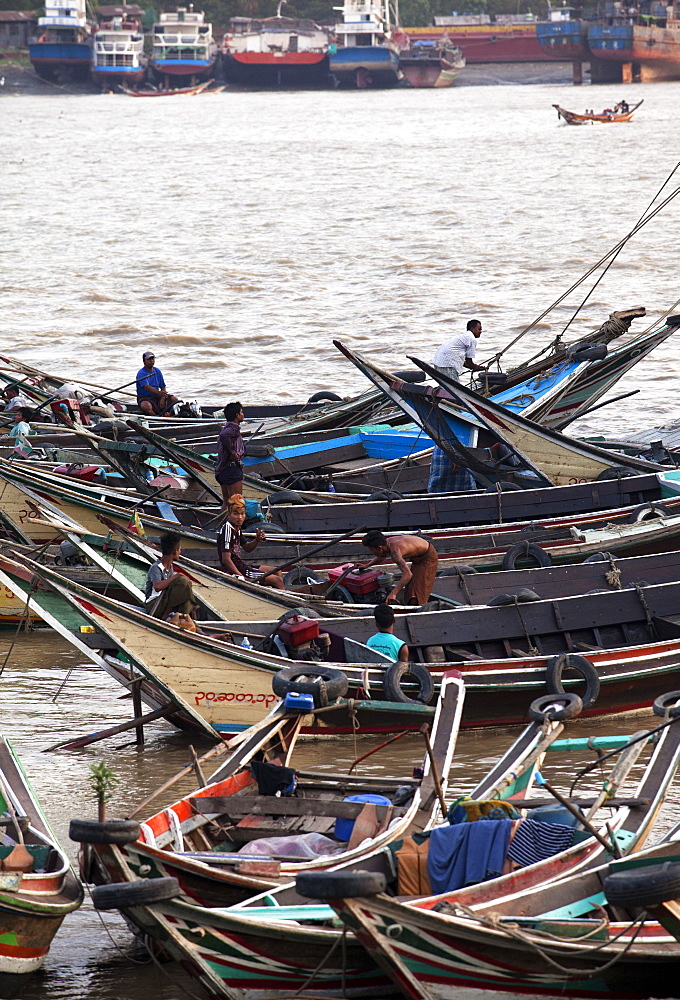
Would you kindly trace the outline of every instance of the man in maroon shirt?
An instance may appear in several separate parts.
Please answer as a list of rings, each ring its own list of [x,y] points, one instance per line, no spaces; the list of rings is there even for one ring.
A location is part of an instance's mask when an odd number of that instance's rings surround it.
[[[224,410],[224,415],[227,422],[218,438],[218,455],[215,471],[215,478],[221,487],[224,507],[228,506],[229,498],[235,494],[242,494],[243,478],[243,459],[245,448],[240,429],[240,425],[245,418],[241,403],[236,401],[228,403]]]

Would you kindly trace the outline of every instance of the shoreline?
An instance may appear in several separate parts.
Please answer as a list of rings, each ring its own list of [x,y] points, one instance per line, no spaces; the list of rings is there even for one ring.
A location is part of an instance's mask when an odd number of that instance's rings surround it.
[[[545,85],[572,84],[571,63],[551,62],[473,64],[466,67],[451,89],[469,86]],[[0,98],[7,96],[76,95],[97,95],[101,93],[99,88],[90,83],[72,84],[58,84],[47,81],[38,76],[29,64],[25,66],[9,58],[1,58],[0,63],[0,77],[4,77],[4,84],[0,89]],[[226,86],[226,92],[237,92],[243,88]]]

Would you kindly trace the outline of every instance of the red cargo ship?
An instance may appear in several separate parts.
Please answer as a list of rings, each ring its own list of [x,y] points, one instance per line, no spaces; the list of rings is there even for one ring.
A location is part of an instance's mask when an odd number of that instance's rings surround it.
[[[467,64],[492,63],[552,62],[555,58],[537,41],[536,22],[532,15],[500,16],[492,24],[488,15],[468,16],[435,17],[435,26],[406,28],[412,40],[427,39],[439,40],[445,33],[450,43],[461,48]]]

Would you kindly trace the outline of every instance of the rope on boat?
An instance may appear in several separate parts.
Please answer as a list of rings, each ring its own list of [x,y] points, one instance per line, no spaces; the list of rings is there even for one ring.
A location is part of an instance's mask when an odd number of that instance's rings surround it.
[[[344,924],[340,935],[334,942],[329,950],[300,988],[291,996],[291,1000],[302,996],[306,988],[312,983],[340,945],[342,946],[342,967],[343,997],[345,994],[346,958],[346,940],[347,928]]]
[[[30,600],[33,594],[38,590],[40,582],[38,578],[34,576],[29,589],[26,594],[26,599],[24,607],[14,635],[0,670],[0,677],[6,667],[10,656],[16,643],[19,633],[24,624],[25,628],[28,624],[28,618],[30,611]]]
[[[608,555],[608,561],[611,569],[605,574],[605,579],[608,584],[619,590],[623,589],[621,582],[621,572],[616,565],[615,557],[610,552]]]
[[[653,637],[657,637],[657,631],[650,608],[644,595],[644,589],[641,585],[636,583],[634,587],[639,600],[645,614],[646,623]]]
[[[520,602],[519,601],[517,595],[513,595],[513,603],[517,610],[518,616],[524,632],[525,638],[527,642],[529,655],[540,656],[540,651],[533,642],[530,636],[522,614]],[[528,547],[530,543],[526,540],[525,544],[527,548],[527,556],[528,554]]]
[[[592,947],[575,948],[569,949],[585,957],[591,956],[614,943],[635,929],[625,947],[611,959],[599,967],[588,969],[570,967],[562,964],[552,957],[536,940],[536,936],[546,937],[546,945],[553,941],[563,943],[564,939],[547,931],[536,931],[531,934],[523,931],[518,927],[503,922],[501,916],[492,914],[486,915],[478,913],[472,909],[459,903],[451,905],[451,914],[455,915],[456,911],[494,930],[499,930],[533,950],[545,961],[567,977],[575,979],[593,978],[603,973],[620,961],[630,950],[649,915],[644,911],[614,936]],[[578,938],[570,938],[569,942],[586,940],[609,925],[609,920],[605,916],[597,926]]]

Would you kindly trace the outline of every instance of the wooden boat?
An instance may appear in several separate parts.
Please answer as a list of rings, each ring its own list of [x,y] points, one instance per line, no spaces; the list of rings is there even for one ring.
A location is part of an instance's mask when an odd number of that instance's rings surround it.
[[[237,887],[232,876],[230,885],[228,865],[217,864],[218,857],[213,851],[200,867],[187,854],[179,855],[172,849],[182,835],[184,846],[192,847],[194,835],[191,828],[206,815],[197,811],[201,794],[210,803],[210,786],[184,799],[148,820],[138,841],[114,849],[99,845],[94,847],[107,878],[130,879],[133,873],[152,879],[162,872],[171,873],[180,880],[191,903],[196,905],[200,923],[218,918],[226,939],[238,934],[243,986],[254,976],[275,976],[277,994],[297,989],[307,975],[304,967],[314,968],[327,953],[326,911],[321,919],[309,914],[309,907],[286,905],[295,895],[290,884],[275,888],[270,886],[264,899],[260,896],[269,875],[263,871],[258,879],[250,879],[254,891],[259,882],[260,895],[252,899],[245,908],[223,907],[222,900],[233,897]],[[470,792],[476,798],[500,798],[511,802],[519,808],[546,753],[564,729],[564,723],[546,719],[531,722]],[[381,790],[391,795],[399,780],[324,774],[323,787],[346,789],[356,779],[364,790]],[[367,866],[380,871],[392,871],[386,852],[371,849],[362,856],[332,865],[350,871]],[[276,914],[291,920],[296,912],[304,926],[296,942],[279,923],[274,934],[260,904],[269,902]],[[132,913],[132,919],[152,934],[164,933],[168,922],[146,907]],[[367,956],[350,944],[349,961],[353,979],[357,972],[355,962],[367,967]],[[226,778],[236,770],[230,761],[210,778],[226,785]],[[324,990],[339,974],[334,961],[322,975]],[[129,884],[104,889],[105,897],[123,890],[117,905],[124,905]],[[369,967],[368,983],[378,980],[383,987],[387,982]],[[208,978],[222,988],[221,974]],[[440,774],[446,788],[449,773],[442,768]],[[305,771],[299,776],[302,783],[313,776]],[[425,809],[417,823],[423,824],[428,814]],[[266,732],[263,725],[258,742],[264,742]],[[404,787],[414,787],[413,778],[407,778]],[[246,875],[240,877],[242,891],[246,888]],[[95,901],[100,900],[100,889],[95,889]],[[155,834],[156,847],[148,843]],[[170,820],[175,813],[179,826]],[[231,760],[238,762],[238,749]],[[301,952],[296,944],[305,946]]]
[[[402,49],[399,54],[399,66],[408,85],[415,88],[439,88],[451,86],[460,73],[465,69],[466,61],[461,49],[442,38],[438,43],[427,40],[414,40],[407,49]]]
[[[13,977],[32,972],[42,967],[53,939],[65,917],[81,905],[84,891],[72,870],[67,856],[55,839],[11,745],[4,737],[0,737],[0,821],[4,834],[0,852],[3,863],[0,878],[0,975],[4,986],[18,982]]]
[[[98,836],[108,828],[95,823],[88,837],[98,860],[95,882],[125,880],[131,871],[148,878],[171,875],[180,878],[189,897],[202,905],[230,906],[259,893],[290,883],[298,871],[361,866],[370,857],[385,865],[384,852],[392,842],[428,829],[442,818],[438,782],[445,792],[458,734],[465,693],[459,673],[451,671],[444,677],[437,707],[413,706],[403,713],[400,732],[417,732],[423,724],[431,727],[432,762],[424,751],[423,778],[381,778],[310,771],[295,766],[295,746],[307,711],[288,709],[280,702],[259,724],[242,733],[229,760],[218,769],[207,784],[146,819],[124,843],[113,848]],[[384,798],[371,823],[361,814],[365,803],[376,800],[351,798],[367,794]],[[268,840],[285,836],[289,849],[268,852]],[[394,717],[393,705],[378,702],[373,710]],[[398,788],[404,788],[405,804],[390,804]],[[276,797],[271,788],[291,784],[296,787]],[[353,708],[345,699],[339,706],[349,721]],[[312,719],[324,710],[313,709]],[[351,826],[358,822],[356,837]]]
[[[594,480],[599,476],[610,471],[614,463],[623,468],[641,471],[662,468],[659,464],[599,448],[592,444],[570,438],[556,431],[550,430],[519,414],[502,407],[454,381],[424,362],[417,363],[461,404],[469,408],[482,423],[505,443],[527,468],[532,470],[545,481],[557,485]]]
[[[554,995],[564,990],[571,996],[649,997],[650,990],[661,996],[674,996],[677,991],[677,971],[680,949],[672,935],[663,933],[657,922],[640,919],[639,909],[607,911],[603,885],[609,873],[677,857],[677,827],[673,837],[660,845],[636,854],[633,860],[615,860],[535,888],[531,893],[507,884],[508,893],[482,893],[475,887],[405,905],[384,895],[329,901],[406,998],[421,1000],[456,997],[461,987]],[[667,764],[672,775],[677,765],[677,757]]]
[[[203,93],[218,93],[226,88],[220,87],[208,90],[214,79],[203,82],[195,86],[187,87],[153,90],[152,89],[136,90],[121,86],[121,91],[128,96],[137,98],[178,96],[185,95],[195,95]]]
[[[395,631],[410,644],[413,660],[422,662],[437,684],[445,669],[460,669],[468,690],[464,727],[522,724],[525,720],[527,699],[543,695],[549,676],[557,684],[564,666],[559,654],[579,650],[588,656],[576,659],[577,668],[588,676],[588,701],[600,686],[599,698],[584,710],[584,715],[601,715],[640,710],[665,690],[680,666],[680,624],[677,619],[679,583],[525,604],[399,615]],[[219,733],[236,733],[259,721],[273,702],[271,678],[282,666],[298,667],[301,662],[255,648],[266,644],[266,634],[278,630],[279,623],[210,624],[211,635],[185,632],[65,578],[49,568],[23,558],[25,568],[58,592],[97,632],[81,635],[53,616],[50,623],[81,650],[91,648],[95,662],[105,650],[107,664],[122,683],[130,683],[130,661],[152,691],[159,690],[175,716]],[[321,621],[331,641],[330,659],[323,664],[347,675],[351,696],[362,702],[367,689],[375,698],[384,692],[385,667],[370,659],[361,641],[374,632],[373,617]],[[329,706],[319,723],[328,734],[346,732],[343,719]],[[361,728],[365,732],[385,732],[384,716],[371,718],[369,701]],[[0,571],[0,582],[26,594],[27,582]],[[40,592],[26,600],[40,614]],[[571,691],[578,683],[567,671],[564,681]],[[418,687],[407,687],[406,695],[417,697]],[[214,637],[225,627],[228,631],[225,641]],[[252,648],[239,645],[246,636]]]
[[[622,122],[627,122],[631,120],[635,112],[641,105],[644,101],[644,99],[631,106],[625,111],[621,110],[616,110],[621,107],[617,104],[613,110],[607,110],[600,113],[586,112],[582,114],[571,112],[557,104],[551,105],[557,110],[558,118],[562,119],[569,125],[582,125],[591,122],[605,123]]]
[[[165,900],[146,908],[128,908],[124,911],[159,940],[165,941],[172,954],[217,997],[231,997],[232,982],[238,981],[241,996],[253,999],[275,991],[277,996],[291,997],[304,985],[325,996],[385,995],[387,991],[375,961],[376,949],[369,943],[370,958],[359,949],[365,942],[334,927],[331,908],[318,902],[304,907],[290,887],[273,891],[231,909],[195,905],[168,887]],[[512,873],[447,895],[454,905],[459,897],[471,906],[485,902],[490,909],[496,899],[514,892],[530,898],[544,886],[565,884],[570,876],[583,878],[609,855],[595,837],[585,837],[556,855]],[[676,769],[679,755],[676,726],[660,750],[654,750],[630,806],[621,801],[607,825],[601,825],[599,835],[614,838],[625,856],[644,845]],[[339,887],[362,883],[367,873],[337,868],[325,873],[306,872],[298,877],[298,884],[314,882],[315,890],[331,881],[337,898]],[[408,909],[409,924],[414,919],[410,911],[429,913],[441,896],[400,902],[392,897],[382,897],[401,910]],[[624,782],[639,753],[632,747],[606,782],[612,791]],[[472,799],[498,798],[497,787],[486,780],[470,793]],[[332,903],[349,926],[346,912],[356,901],[335,899]],[[125,885],[117,887],[119,906],[126,898],[135,903],[134,890]],[[380,868],[366,864],[373,887],[380,876]],[[396,881],[393,868],[385,877],[394,890]],[[513,798],[513,803],[520,809],[527,800]],[[543,749],[557,748],[555,740]],[[642,801],[641,810],[631,804]],[[542,801],[531,798],[531,806]],[[98,906],[98,889],[93,894]],[[323,891],[324,902],[331,894]],[[394,927],[391,932],[402,942]]]

